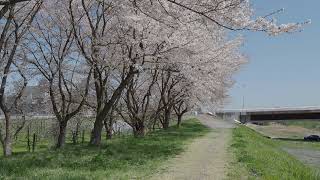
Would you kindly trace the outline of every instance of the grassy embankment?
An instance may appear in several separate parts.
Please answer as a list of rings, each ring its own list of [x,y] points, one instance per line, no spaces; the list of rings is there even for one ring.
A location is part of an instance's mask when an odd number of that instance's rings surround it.
[[[85,145],[68,145],[62,150],[51,150],[32,153],[18,153],[8,158],[0,158],[0,179],[16,179],[22,177],[25,179],[146,179],[154,173],[159,166],[166,160],[180,153],[184,150],[186,144],[195,138],[203,135],[211,130],[202,125],[195,119],[191,119],[186,121],[182,124],[181,128],[171,127],[167,130],[161,130],[150,133],[143,138],[135,138],[128,136],[111,140],[106,142],[99,148],[89,147]]]
[[[250,127],[267,136],[274,138],[278,138],[297,139],[302,139],[306,136],[313,134],[317,134],[320,135],[320,121],[316,121],[300,120],[302,121],[296,120],[286,120],[288,121],[283,121],[268,123],[261,125],[248,124]]]
[[[231,149],[235,156],[235,161],[231,165],[232,167],[229,174],[230,179],[264,179],[277,180],[275,179],[284,180],[313,180],[320,179],[320,175],[313,169],[305,165],[281,149],[279,142],[274,140],[268,139],[264,137],[252,130],[244,126],[237,127],[233,131],[233,138],[232,142]]]
[[[280,121],[280,125],[281,124],[289,126],[297,126],[302,127],[313,130],[318,130],[319,132],[320,128],[320,121],[304,120],[298,120],[296,121],[290,120],[286,121]]]
[[[290,141],[281,140],[277,141],[281,146],[287,148],[304,149],[311,150],[320,151],[320,143],[318,142],[314,142],[298,141]]]

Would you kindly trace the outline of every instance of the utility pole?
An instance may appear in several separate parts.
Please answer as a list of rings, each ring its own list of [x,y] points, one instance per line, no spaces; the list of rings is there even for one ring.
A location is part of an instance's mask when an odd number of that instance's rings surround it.
[[[242,111],[244,111],[245,103],[245,96],[243,94],[242,101]]]

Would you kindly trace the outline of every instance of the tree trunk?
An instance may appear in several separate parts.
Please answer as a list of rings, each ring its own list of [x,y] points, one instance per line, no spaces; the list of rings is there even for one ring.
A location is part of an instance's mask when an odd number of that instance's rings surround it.
[[[107,139],[112,139],[112,135],[114,135],[112,133],[112,129],[108,129],[107,132]]]
[[[107,139],[112,139],[113,133],[113,125],[112,118],[110,117],[105,120],[104,121],[104,125],[106,132],[106,139],[109,140]]]
[[[59,124],[59,133],[57,142],[56,147],[57,148],[62,148],[65,144],[66,133],[67,123],[69,121],[63,120],[65,121],[60,121]]]
[[[11,156],[12,154],[12,144],[11,127],[11,118],[9,113],[4,113],[5,115],[5,137],[3,143],[3,152],[4,156]]]
[[[134,137],[144,137],[145,135],[145,126],[143,122],[138,122],[135,124],[135,128],[134,126],[133,131]]]
[[[112,128],[108,128],[110,129],[107,129],[106,134],[106,138],[108,139],[112,139],[113,135],[112,130]]]
[[[78,120],[76,124],[76,128],[72,133],[72,138],[73,144],[77,144],[78,142],[78,138],[79,134],[80,124]]]
[[[77,141],[77,136],[78,136],[76,131],[72,131],[72,142],[73,144],[77,144],[78,140]]]
[[[11,138],[5,138],[3,145],[3,152],[4,156],[11,156],[12,154],[12,143]]]
[[[182,119],[182,114],[178,114],[177,117],[178,115],[178,120],[177,125],[178,129],[181,125]]]
[[[169,128],[170,120],[170,112],[171,114],[170,110],[165,110],[164,115],[163,129],[168,129]]]
[[[94,127],[91,133],[91,136],[89,144],[95,146],[100,146],[101,142],[101,137],[103,126],[103,118],[99,116],[97,116],[94,124]]]
[[[112,139],[113,135],[113,127],[112,122],[108,122],[104,121],[105,128],[106,132],[106,137],[107,141],[108,139]]]
[[[123,79],[119,85],[115,90],[112,95],[109,101],[107,102],[103,102],[104,104],[103,110],[102,108],[101,111],[97,111],[97,116],[94,125],[94,127],[91,133],[90,143],[88,144],[95,146],[100,146],[101,141],[101,137],[103,126],[103,121],[110,112],[111,108],[116,105],[117,101],[120,97],[122,93],[126,86],[134,76],[137,72],[133,66],[130,66],[130,69],[128,73],[125,78],[126,79]]]

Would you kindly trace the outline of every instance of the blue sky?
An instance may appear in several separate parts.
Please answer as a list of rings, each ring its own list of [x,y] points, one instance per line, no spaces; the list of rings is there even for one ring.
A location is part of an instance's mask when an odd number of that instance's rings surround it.
[[[242,32],[246,39],[243,49],[243,51],[249,58],[249,63],[242,68],[234,77],[237,82],[229,92],[230,97],[229,102],[225,107],[228,108],[241,108],[244,99],[245,108],[269,107],[286,106],[290,107],[303,106],[320,106],[320,13],[319,9],[320,5],[320,0],[252,0],[253,6],[256,11],[256,15],[265,15],[278,9],[285,8],[284,12],[276,16],[279,23],[292,22],[302,22],[311,19],[313,23],[306,26],[302,32],[271,37],[263,33],[247,32]]]

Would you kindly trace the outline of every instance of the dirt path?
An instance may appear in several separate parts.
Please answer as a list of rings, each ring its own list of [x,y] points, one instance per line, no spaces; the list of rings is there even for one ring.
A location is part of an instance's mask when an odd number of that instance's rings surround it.
[[[232,123],[220,120],[216,120],[209,116],[198,116],[197,118],[201,120],[202,123],[213,129],[213,131],[209,133],[205,136],[195,140],[194,142],[190,144],[186,152],[169,161],[166,166],[164,172],[155,175],[152,179],[165,180],[186,180],[184,179],[193,180],[218,180],[226,178],[226,167],[230,159],[227,149],[229,141],[231,138],[231,130],[234,126]]]

